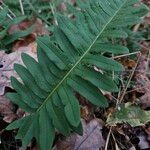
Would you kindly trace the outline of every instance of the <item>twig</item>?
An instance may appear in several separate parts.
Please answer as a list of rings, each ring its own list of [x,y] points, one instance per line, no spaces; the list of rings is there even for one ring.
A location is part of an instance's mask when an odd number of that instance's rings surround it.
[[[113,57],[115,59],[124,57],[132,55],[135,55],[140,53],[140,51],[136,52],[135,52],[127,54],[117,56]]]
[[[149,51],[150,51],[150,48],[148,48],[144,46],[141,44],[140,47],[141,47]]]
[[[108,145],[110,137],[112,127],[111,125],[109,132],[107,136],[105,147],[105,149],[103,150],[107,150],[108,149]]]
[[[143,87],[136,88],[132,90],[126,92],[125,95],[126,95],[132,92],[143,89],[143,88],[147,89],[147,86],[141,86]]]
[[[127,90],[130,83],[132,79],[136,69],[138,65],[141,54],[138,59],[135,67],[130,76],[126,86],[123,90],[123,91],[119,99],[119,103],[121,103],[122,102]]]
[[[136,32],[138,31],[141,24],[138,24],[134,26],[133,31]]]
[[[119,146],[118,146],[117,142],[113,133],[111,133],[112,136],[115,143],[115,146],[116,150],[120,150]]]
[[[143,73],[145,74],[150,75],[150,73],[148,72],[136,70],[134,71],[136,72],[144,74]],[[134,70],[126,70],[123,72],[132,72]]]
[[[56,25],[58,25],[58,23],[57,19],[55,15],[54,9],[51,3],[50,2],[50,6],[54,19],[55,26]]]
[[[26,14],[24,12],[23,3],[22,5],[22,0],[19,0],[20,7],[22,15]]]

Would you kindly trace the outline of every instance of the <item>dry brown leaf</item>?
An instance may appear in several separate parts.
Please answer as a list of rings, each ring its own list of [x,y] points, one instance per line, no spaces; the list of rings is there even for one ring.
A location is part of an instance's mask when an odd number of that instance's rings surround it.
[[[69,137],[64,140],[60,140],[57,144],[56,143],[55,150],[99,150],[99,148],[104,146],[105,144],[105,142],[102,136],[101,129],[102,129],[102,125],[98,119],[93,119],[90,123],[86,123],[83,119],[82,121],[83,129],[83,136],[77,135],[78,134],[73,134]]]
[[[32,44],[30,45],[25,47],[21,47],[15,52],[8,54],[7,55],[4,51],[0,51],[0,95],[3,95],[5,90],[5,87],[11,87],[10,82],[10,77],[13,76],[17,78],[18,78],[18,76],[14,70],[13,67],[14,69],[14,64],[16,63],[20,64],[24,64],[23,63],[21,59],[21,53],[23,52],[28,54],[36,59],[36,53],[32,52],[35,51],[36,48],[37,47]]]
[[[36,36],[33,34],[32,34],[28,35],[28,36],[21,39],[13,43],[12,52],[13,50],[13,52],[18,50],[19,49],[21,48],[19,47],[26,47],[30,45],[35,43]]]
[[[127,58],[122,58],[118,60],[122,65],[123,63],[123,67],[124,66],[127,68],[134,68],[136,66],[136,62],[134,60]]]
[[[3,96],[0,96],[0,115],[4,117],[3,119],[4,121],[9,123],[13,121],[15,119],[19,117],[15,114],[14,109],[14,107],[12,103]]]
[[[150,107],[150,81],[147,75],[147,69],[149,65],[149,60],[148,60],[146,55],[144,55],[140,58],[139,63],[137,69],[138,70],[135,75],[136,84],[137,86],[135,87],[139,90],[136,91],[145,94],[139,98],[140,102],[140,104],[144,107],[142,108],[146,108]]]
[[[49,34],[49,32],[45,27],[41,20],[39,19],[31,19],[33,20],[28,21],[30,20],[25,20],[18,24],[12,25],[8,31],[9,34],[12,34],[17,31],[21,31],[27,29],[33,25],[34,25],[34,29],[32,33],[36,35],[42,35]]]
[[[21,47],[25,47],[29,46],[29,48],[32,43],[32,45],[36,43],[35,41],[37,36],[41,35],[45,35],[50,33],[49,32],[45,27],[41,20],[39,19],[34,19],[30,21],[26,20],[20,23],[21,24],[13,25],[9,30],[9,34],[11,34],[15,31],[19,31],[27,29],[33,25],[34,25],[34,31],[33,29],[32,33],[25,37],[19,39],[13,43],[13,46],[12,51],[16,51]]]

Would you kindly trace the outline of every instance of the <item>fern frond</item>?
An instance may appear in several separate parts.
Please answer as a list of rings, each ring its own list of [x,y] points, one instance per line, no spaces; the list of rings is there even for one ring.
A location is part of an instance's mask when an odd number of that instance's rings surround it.
[[[77,4],[80,9],[74,9],[73,14],[76,17],[73,20],[61,15],[57,15],[58,25],[54,31],[54,39],[53,43],[49,37],[40,37],[37,39],[38,47],[38,62],[26,54],[22,54],[22,59],[24,63],[25,67],[20,65],[15,65],[15,70],[21,78],[23,83],[19,82],[14,78],[12,78],[12,85],[17,93],[9,93],[7,96],[15,103],[31,114],[22,119],[24,121],[17,120],[6,128],[9,129],[19,128],[17,138],[22,139],[24,147],[28,144],[32,137],[35,137],[39,145],[41,150],[46,150],[51,149],[55,135],[55,128],[61,133],[67,136],[72,131],[79,133],[81,133],[80,111],[80,106],[74,92],[75,91],[79,92],[84,97],[92,103],[101,107],[107,107],[109,103],[98,88],[113,92],[118,90],[118,89],[113,80],[107,75],[107,71],[122,71],[123,67],[122,65],[110,58],[105,57],[104,53],[112,53],[117,54],[126,53],[129,51],[126,47],[119,45],[113,45],[109,39],[113,37],[118,38],[125,38],[128,36],[124,30],[124,27],[130,26],[141,21],[141,9],[145,8],[144,4],[137,7],[132,6],[139,1],[137,0],[85,0],[87,1],[77,0]],[[100,68],[103,72],[98,72],[93,69],[93,66]]]

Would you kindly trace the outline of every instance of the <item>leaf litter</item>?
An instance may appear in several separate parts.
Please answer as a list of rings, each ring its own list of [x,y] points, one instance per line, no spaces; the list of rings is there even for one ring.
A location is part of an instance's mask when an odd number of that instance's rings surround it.
[[[36,52],[36,44],[35,39],[37,35],[48,34],[48,31],[44,28],[42,23],[39,19],[34,22],[37,25],[36,30],[30,35],[19,40],[14,42],[12,49],[13,53],[7,54],[3,51],[0,51],[0,116],[3,116],[4,121],[9,123],[18,118],[24,116],[24,112],[19,109],[16,110],[15,106],[5,98],[4,94],[7,86],[11,88],[10,81],[10,76],[16,76],[14,77],[19,78],[13,69],[15,63],[23,64],[21,57],[21,52],[26,53],[37,59]],[[105,115],[105,109],[97,113],[93,112],[98,109],[88,104],[85,99],[83,101],[79,100],[81,104],[81,117],[83,118],[82,122],[83,126],[83,136],[75,134],[71,134],[71,136],[67,138],[59,138],[55,143],[54,150],[99,150],[99,148],[104,148],[106,143],[106,136],[108,132],[109,127],[105,125],[105,123],[101,121],[97,118],[103,118],[103,120],[106,120],[107,115]],[[134,76],[134,80],[136,84],[135,88],[137,93],[141,93],[143,95],[137,98],[138,102],[142,107],[139,112],[142,111],[146,112],[147,111],[142,109],[149,109],[150,105],[150,79],[147,73],[150,69],[148,66],[149,61],[146,54],[142,56],[138,64],[138,66]],[[139,140],[135,145],[130,143],[135,143],[129,139],[132,138],[125,129],[123,129],[125,125],[127,130],[135,130],[135,128],[132,128],[124,123],[124,118],[119,121],[114,119],[116,125],[117,125],[114,129],[111,133],[113,135],[116,131],[121,133],[127,143],[129,143],[132,145],[129,149],[120,144],[118,148],[133,150],[137,148],[136,145],[142,149],[146,148],[150,148],[149,144],[150,142],[150,125],[148,124],[143,130],[144,134],[136,136]],[[14,30],[22,30],[27,28],[33,23],[29,22],[23,22],[20,24],[11,27],[8,34],[12,34]],[[135,61],[129,58],[129,61],[122,64],[131,68],[135,66]],[[135,126],[139,126],[144,125],[139,121],[133,122],[127,122],[131,125]],[[116,134],[113,139],[111,135],[111,143],[117,143],[114,139],[118,140]],[[148,25],[150,23],[149,16],[146,16],[145,21]],[[59,6],[61,10],[65,9],[64,2]],[[129,110],[134,113],[131,105],[128,105]],[[113,105],[111,114],[114,114],[115,107]],[[149,1],[144,0],[145,3],[149,5]],[[106,128],[107,132],[103,134],[102,133]],[[37,150],[36,145],[32,149]],[[121,122],[121,127],[117,124]],[[118,127],[122,128],[121,132]],[[75,4],[75,0],[71,1]],[[148,50],[150,47],[148,45]],[[127,118],[129,114],[125,117]],[[140,126],[136,128],[141,128]],[[138,114],[133,114],[136,115]],[[124,141],[119,141],[122,142]],[[110,143],[109,146],[110,148]]]
[[[73,134],[69,137],[63,140],[58,141],[58,144],[57,142],[54,150],[99,150],[99,148],[104,147],[105,143],[105,141],[102,136],[101,130],[103,125],[102,124],[99,119],[94,119],[87,123],[83,120],[82,119],[83,131],[83,135],[81,136],[77,134]]]
[[[0,95],[3,95],[5,90],[5,87],[11,87],[10,82],[10,77],[13,76],[17,78],[19,77],[17,75],[13,68],[15,63],[23,64],[22,60],[21,59],[21,53],[26,53],[35,58],[37,57],[36,54],[35,52],[34,54],[34,50],[36,46],[36,44],[32,45],[34,44],[24,47],[19,47],[17,51],[13,52],[14,53],[7,54],[3,51],[0,51]]]

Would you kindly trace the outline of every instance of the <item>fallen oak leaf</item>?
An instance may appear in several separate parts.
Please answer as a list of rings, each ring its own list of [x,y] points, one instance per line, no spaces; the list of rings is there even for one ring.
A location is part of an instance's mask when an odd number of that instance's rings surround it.
[[[64,140],[58,141],[58,142],[55,147],[54,150],[86,150],[98,150],[105,145],[105,142],[102,136],[101,130],[103,125],[102,124],[99,119],[94,119],[87,123],[83,120],[82,119],[83,131],[83,136],[81,136],[77,134],[73,134],[69,137]]]
[[[15,63],[19,64],[23,64],[22,60],[21,59],[21,53],[23,52],[28,54],[34,58],[37,59],[37,56],[35,52],[34,52],[36,47],[32,46],[34,45],[30,45],[26,47],[20,47],[19,50],[9,54],[7,54],[3,51],[0,51],[0,95],[3,95],[5,90],[5,87],[11,87],[10,81],[10,77],[13,76],[17,78],[18,78],[18,76],[14,70],[14,65]]]
[[[102,124],[99,123],[101,122],[97,120],[99,119],[95,120],[97,119],[93,120],[90,123],[86,124],[85,122],[81,122],[83,123],[83,136],[79,136],[76,140],[75,148],[76,150],[79,149],[94,150],[98,149],[96,150],[100,149],[99,148],[104,146],[105,144],[104,140],[102,136],[101,130],[102,128]]]

